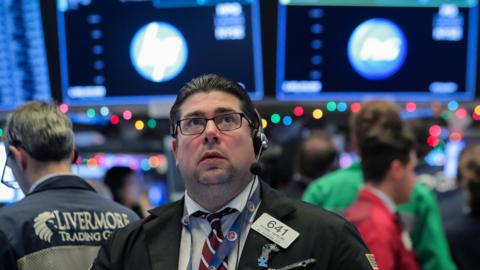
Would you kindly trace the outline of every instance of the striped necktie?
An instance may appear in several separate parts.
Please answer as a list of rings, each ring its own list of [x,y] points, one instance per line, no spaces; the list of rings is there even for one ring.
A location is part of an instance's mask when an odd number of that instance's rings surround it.
[[[213,257],[220,246],[224,239],[224,235],[221,226],[221,218],[238,210],[231,208],[226,208],[221,211],[216,213],[209,214],[199,211],[193,214],[193,216],[204,218],[210,223],[211,230],[203,246],[201,259],[198,270],[211,270],[216,269],[209,265]],[[217,270],[228,270],[228,264],[227,266],[228,257],[225,257],[223,263],[219,266]]]

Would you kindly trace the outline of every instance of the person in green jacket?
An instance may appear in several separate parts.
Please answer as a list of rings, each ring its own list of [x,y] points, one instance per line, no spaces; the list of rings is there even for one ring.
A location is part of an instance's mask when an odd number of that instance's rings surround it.
[[[422,270],[452,270],[457,269],[453,262],[442,226],[437,202],[433,193],[424,185],[417,183],[412,192],[409,202],[399,205],[398,209],[402,217],[405,227],[410,231],[413,247]],[[341,213],[352,204],[357,198],[359,191],[364,186],[364,181],[360,163],[356,161],[352,166],[338,170],[321,177],[310,184],[303,195],[303,200],[330,210]],[[355,146],[371,129],[387,129],[402,130],[403,124],[396,106],[391,103],[383,101],[370,101],[363,104],[361,110],[351,118],[352,138]]]

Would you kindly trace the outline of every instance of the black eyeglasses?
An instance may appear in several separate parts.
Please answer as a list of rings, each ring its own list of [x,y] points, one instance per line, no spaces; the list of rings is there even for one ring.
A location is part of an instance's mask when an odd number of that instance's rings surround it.
[[[7,150],[6,152],[7,152],[5,160],[5,163],[2,170],[1,178],[0,179],[1,183],[10,188],[15,189],[19,189],[20,187],[17,181],[13,179],[11,180],[6,180],[5,178],[5,174],[7,166],[8,158],[10,158],[12,156],[11,152]]]
[[[218,115],[212,118],[194,117],[180,120],[176,123],[179,129],[181,134],[186,135],[195,135],[203,133],[206,128],[208,121],[212,120],[219,131],[230,131],[238,129],[242,126],[242,118],[245,118],[250,125],[252,125],[251,121],[242,113],[229,113],[225,114]]]

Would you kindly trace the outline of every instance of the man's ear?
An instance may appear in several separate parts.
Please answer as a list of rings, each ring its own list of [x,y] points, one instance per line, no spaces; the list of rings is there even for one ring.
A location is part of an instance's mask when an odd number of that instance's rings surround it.
[[[397,182],[403,179],[405,166],[404,165],[400,160],[393,160],[390,165],[389,173],[392,179],[394,179],[396,183]]]
[[[9,150],[13,156],[15,161],[19,167],[25,170],[27,165],[27,155],[26,151],[21,148],[18,148],[13,146],[9,146]]]

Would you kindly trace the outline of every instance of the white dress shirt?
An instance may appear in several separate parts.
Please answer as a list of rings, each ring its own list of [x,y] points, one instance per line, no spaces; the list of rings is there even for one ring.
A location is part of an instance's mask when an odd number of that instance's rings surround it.
[[[209,211],[205,209],[196,202],[185,191],[185,214],[189,216],[189,225],[190,231],[184,226],[182,230],[180,248],[178,270],[188,270],[189,261],[191,260],[191,266],[193,270],[197,270],[200,262],[203,246],[211,230],[209,222],[205,219],[193,217],[192,214],[198,211],[209,213]],[[258,186],[258,180],[249,183],[242,192],[217,212],[229,207],[237,210],[236,212],[225,216],[221,219],[221,224],[224,235],[226,234],[246,205],[252,184],[254,184],[252,191],[252,195]],[[254,219],[258,206],[251,217],[250,221],[243,228],[240,234],[240,240],[239,244],[235,244],[231,252],[228,257],[228,269],[232,270],[236,269],[237,259],[237,254],[240,256],[248,234],[252,220]]]

